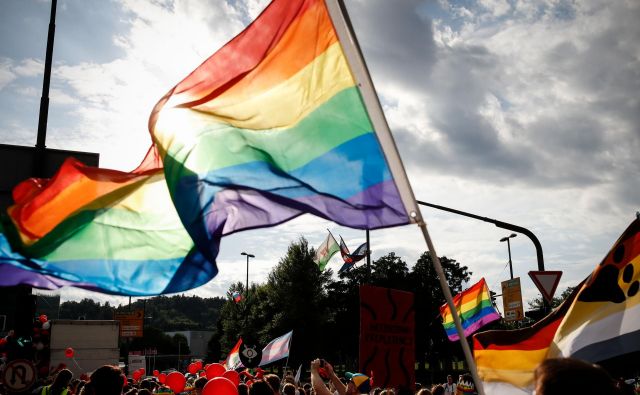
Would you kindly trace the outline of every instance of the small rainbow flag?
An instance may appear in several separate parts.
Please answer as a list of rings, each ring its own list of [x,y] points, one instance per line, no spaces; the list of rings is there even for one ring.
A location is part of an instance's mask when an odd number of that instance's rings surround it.
[[[493,306],[490,299],[489,290],[483,277],[479,282],[454,297],[454,303],[460,316],[465,337],[469,336],[483,326],[501,318]],[[440,309],[440,314],[443,319],[443,324],[450,341],[454,341],[459,340],[452,314],[446,302]]]

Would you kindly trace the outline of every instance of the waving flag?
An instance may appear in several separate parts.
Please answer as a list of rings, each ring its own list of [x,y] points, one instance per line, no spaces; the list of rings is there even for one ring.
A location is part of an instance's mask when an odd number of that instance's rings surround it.
[[[392,141],[373,125],[324,1],[318,0],[274,0],[248,28],[218,51],[175,87],[156,106],[150,120],[150,130],[162,156],[167,182],[181,219],[200,250],[213,260],[218,253],[219,237],[245,229],[273,226],[305,213],[310,213],[350,227],[371,229],[405,224],[411,221],[410,212],[418,213],[418,209],[405,207],[400,190],[410,191],[404,172],[392,173],[392,169],[402,168],[402,163],[390,161],[397,153]]]
[[[70,159],[51,180],[31,180],[15,189],[15,200],[0,236],[0,275],[11,274],[10,284],[24,283],[24,277],[2,270],[9,265],[109,293],[131,295],[147,295],[183,291],[202,285],[217,274],[216,260],[221,237],[242,230],[273,226],[308,212],[351,228],[373,229],[421,221],[411,188],[366,70],[335,1],[309,0],[275,0],[244,30],[167,93],[154,107],[148,124],[154,145],[139,168],[129,173],[86,167]]]
[[[491,331],[474,335],[474,355],[485,390],[492,394],[530,394],[533,390],[533,369],[546,358],[563,357],[573,357],[595,363],[631,352],[640,351],[640,285],[640,271],[635,269],[640,263],[640,219],[636,219],[626,230],[603,260],[586,280],[576,287],[572,295],[558,308],[531,328],[514,331]]]
[[[479,282],[454,297],[454,302],[457,312],[460,316],[465,336],[469,336],[483,326],[501,318],[493,306],[490,297],[488,287],[483,277]],[[446,302],[440,309],[440,314],[443,319],[443,324],[450,341],[460,340],[454,324],[452,313]]]
[[[350,253],[348,248],[341,237],[340,249],[344,262],[342,266],[338,271],[338,273],[342,273],[349,270],[358,262],[366,257],[368,252],[368,245],[366,242],[362,244],[352,253]]]
[[[329,232],[325,241],[317,248],[315,256],[314,261],[318,266],[322,272],[333,255],[340,250],[340,248],[333,235]]]
[[[281,359],[285,358],[289,356],[291,340],[292,338],[292,331],[288,332],[288,333],[273,340],[266,346],[264,348],[262,352],[262,358],[259,366],[263,366]]]
[[[156,294],[192,288],[205,282],[217,272],[193,247],[192,241],[182,225],[169,195],[162,171],[154,167],[153,154],[131,173],[89,167],[74,159],[67,159],[54,178],[47,180],[30,179],[20,184],[13,191],[14,205],[9,208],[0,233],[0,274],[4,285],[24,284],[49,289],[70,285],[117,294],[137,295]],[[186,255],[190,265],[182,265]]]
[[[234,370],[238,368],[243,366],[239,356],[239,351],[243,342],[241,337],[236,344],[229,353],[225,361],[224,365],[227,370]]]

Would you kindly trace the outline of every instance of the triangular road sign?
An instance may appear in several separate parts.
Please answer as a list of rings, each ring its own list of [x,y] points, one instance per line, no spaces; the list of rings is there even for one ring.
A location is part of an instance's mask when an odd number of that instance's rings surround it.
[[[529,271],[528,273],[532,280],[543,296],[547,301],[547,302],[551,303],[561,277],[563,271]]]

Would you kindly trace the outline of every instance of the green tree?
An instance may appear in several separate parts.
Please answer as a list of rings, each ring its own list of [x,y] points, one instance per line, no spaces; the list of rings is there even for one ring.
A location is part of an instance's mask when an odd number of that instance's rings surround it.
[[[563,301],[569,297],[575,288],[576,287],[566,287],[559,296],[555,296],[552,298],[551,307],[554,308],[559,306]],[[540,310],[543,304],[541,296],[529,301],[528,304],[530,310]]]
[[[440,361],[448,361],[454,358],[459,359],[462,354],[459,344],[450,342],[445,333],[439,313],[439,308],[446,302],[431,256],[428,252],[424,252],[420,257],[409,275],[409,281],[414,292],[416,309],[415,319],[416,323],[416,359],[422,367],[425,361],[429,363],[431,374],[431,381],[442,378],[436,377],[438,373],[434,371],[434,367],[438,365]],[[455,295],[463,290],[465,283],[469,281],[472,273],[467,268],[456,261],[443,256],[440,259],[451,293]],[[421,372],[423,375],[427,372]]]

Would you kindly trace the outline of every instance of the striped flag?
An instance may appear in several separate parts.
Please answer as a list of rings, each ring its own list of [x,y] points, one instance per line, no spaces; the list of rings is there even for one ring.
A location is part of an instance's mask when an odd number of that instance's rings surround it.
[[[479,282],[454,297],[454,304],[460,317],[465,336],[469,336],[483,326],[501,318],[501,317],[492,305],[487,285],[483,277]],[[450,341],[455,341],[459,339],[452,314],[448,304],[445,304],[440,307],[440,314],[443,320],[443,325]]]
[[[341,249],[331,232],[329,232],[324,242],[318,247],[314,260],[315,263],[318,264],[320,270],[323,271],[331,257]]]
[[[259,366],[267,365],[268,364],[287,357],[289,356],[290,347],[292,336],[292,330],[286,334],[275,339],[265,346],[262,352],[262,358]]]
[[[131,173],[92,168],[70,159],[51,180],[30,179],[13,190],[15,203],[0,229],[0,276],[7,285],[39,283],[55,288],[58,283],[23,276],[25,270],[70,281],[103,292],[128,295],[151,295],[184,291],[205,284],[218,273],[216,262],[222,237],[243,230],[274,226],[308,213],[357,229],[375,229],[422,222],[413,193],[365,66],[337,1],[311,0],[274,0],[250,25],[175,86],[154,107],[148,123],[153,144],[144,162]],[[23,270],[5,270],[8,264]]]
[[[530,328],[511,331],[490,331],[474,335],[474,354],[479,374],[487,393],[499,395],[504,394],[531,394],[533,390],[533,369],[546,358],[573,357],[595,363],[618,356],[640,350],[640,270],[635,268],[640,265],[640,219],[636,219],[625,231],[602,261],[587,279],[577,286],[572,294],[559,308]]]
[[[227,370],[234,370],[242,366],[239,355],[239,350],[242,343],[242,338],[240,338],[236,344],[229,353],[225,362],[224,365]]]

